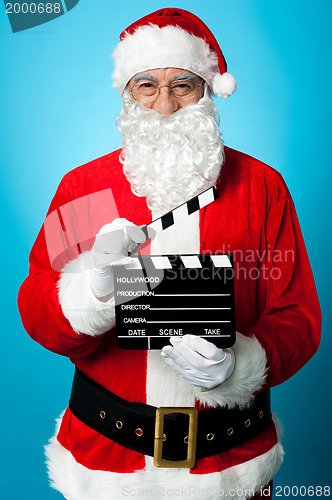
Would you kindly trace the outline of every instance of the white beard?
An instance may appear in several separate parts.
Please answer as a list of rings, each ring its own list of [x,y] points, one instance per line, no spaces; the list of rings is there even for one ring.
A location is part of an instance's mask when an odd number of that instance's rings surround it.
[[[190,104],[168,116],[163,115],[142,105],[132,101],[129,95],[125,92],[122,112],[118,119],[118,127],[123,137],[123,152],[120,157],[124,172],[134,194],[140,197],[145,197],[149,209],[163,213],[177,206],[216,183],[223,163],[223,146],[216,117],[217,113],[213,100],[209,97],[204,97],[196,104]]]

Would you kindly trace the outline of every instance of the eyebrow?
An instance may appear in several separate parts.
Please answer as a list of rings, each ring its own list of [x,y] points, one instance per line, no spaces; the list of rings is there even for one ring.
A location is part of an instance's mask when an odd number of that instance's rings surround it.
[[[193,75],[189,75],[185,74],[187,75],[183,75],[175,77],[172,81],[172,83],[178,81],[190,81],[194,82],[196,81],[196,77]]]
[[[135,83],[136,83],[142,80],[154,81],[154,82],[158,81],[151,75],[142,73],[143,74],[136,75],[134,79]]]
[[[157,82],[156,78],[149,74],[142,73],[134,77],[135,84],[142,80]],[[186,75],[181,75],[174,77],[170,83],[172,83],[178,81],[190,81],[195,82],[197,78],[193,75],[184,74]]]

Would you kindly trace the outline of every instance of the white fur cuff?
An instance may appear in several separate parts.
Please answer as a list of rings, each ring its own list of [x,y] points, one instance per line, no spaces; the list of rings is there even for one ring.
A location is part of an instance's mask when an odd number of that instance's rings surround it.
[[[202,403],[213,407],[226,405],[230,408],[238,407],[243,408],[249,404],[255,392],[261,389],[264,383],[266,376],[266,368],[267,360],[265,351],[259,342],[255,337],[247,337],[237,332],[237,339],[235,344],[232,348],[235,354],[235,367],[231,376],[223,383],[217,387],[210,390],[198,389],[196,393],[196,398]]]
[[[107,303],[102,302],[95,297],[91,289],[89,277],[90,266],[91,262],[90,257],[90,252],[85,252],[76,259],[68,263],[62,270],[58,286],[59,292],[59,299],[62,309],[64,315],[70,323],[75,332],[94,336],[102,334],[111,329],[115,323],[115,313],[114,298],[111,298]]]

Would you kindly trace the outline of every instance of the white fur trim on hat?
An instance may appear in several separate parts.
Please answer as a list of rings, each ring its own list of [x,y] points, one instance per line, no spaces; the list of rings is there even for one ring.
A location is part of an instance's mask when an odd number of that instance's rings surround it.
[[[167,67],[180,68],[191,72],[201,77],[213,88],[213,79],[218,70],[218,60],[217,55],[202,38],[195,36],[176,26],[166,26],[161,28],[156,25],[140,26],[132,35],[127,33],[123,40],[119,42],[112,55],[115,68],[113,75],[113,84],[118,90],[122,94],[129,80],[138,73],[148,70]]]

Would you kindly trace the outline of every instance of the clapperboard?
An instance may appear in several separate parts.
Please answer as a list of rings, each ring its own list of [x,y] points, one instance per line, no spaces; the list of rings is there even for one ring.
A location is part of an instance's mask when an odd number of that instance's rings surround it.
[[[144,227],[142,229],[148,239],[154,237],[158,233],[166,229],[181,220],[218,199],[219,195],[215,187],[211,187],[184,203],[160,217]]]
[[[197,255],[148,255],[134,256],[129,264],[114,267],[115,303],[117,338],[117,345],[123,349],[159,349],[168,344],[171,336],[182,336],[189,333],[201,336],[212,342],[219,347],[230,347],[235,343],[234,285],[233,256],[229,254],[201,254]],[[170,226],[182,218],[214,201],[218,196],[215,188],[211,188],[143,228],[148,238]]]

